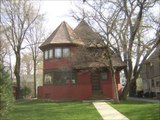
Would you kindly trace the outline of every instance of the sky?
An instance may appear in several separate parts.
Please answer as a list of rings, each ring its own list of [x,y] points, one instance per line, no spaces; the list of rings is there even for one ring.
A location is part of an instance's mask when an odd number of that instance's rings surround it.
[[[65,21],[74,29],[78,24],[78,22],[73,18],[71,13],[70,14],[71,9],[75,9],[75,1],[77,1],[82,4],[83,3],[82,0],[33,0],[33,3],[36,5],[40,4],[40,9],[41,13],[45,14],[45,18],[44,23],[46,31],[46,35],[47,35],[46,37],[50,35],[60,24],[61,22]],[[156,7],[158,8],[154,9],[156,14],[156,11],[158,14],[157,10],[160,11],[160,8]]]
[[[77,22],[72,16],[71,18],[72,14],[70,12],[73,7],[74,9],[74,4],[73,0],[41,0],[40,5],[41,13],[44,13],[45,15],[45,28],[46,28],[48,32],[53,32],[56,28],[57,27],[59,26],[61,22],[65,21],[73,28],[75,28],[78,23]]]
[[[61,22],[66,21],[73,29],[77,26],[78,22],[72,17],[71,16],[73,15],[69,12],[73,9],[75,9],[75,3],[78,1],[80,5],[85,5],[81,3],[83,3],[83,0],[35,0],[36,3],[40,3],[41,10],[42,11],[40,12],[45,14],[45,18],[44,25],[45,23],[46,32],[49,34],[55,30],[60,24]],[[157,13],[157,16],[160,10],[159,5],[152,9],[154,10],[151,11],[155,11],[152,13]]]

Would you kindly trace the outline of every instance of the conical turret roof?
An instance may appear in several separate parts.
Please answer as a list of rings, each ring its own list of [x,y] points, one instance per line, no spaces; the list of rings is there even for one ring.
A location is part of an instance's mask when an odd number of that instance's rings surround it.
[[[98,46],[96,45],[103,46],[103,42],[102,42],[100,37],[98,33],[94,32],[90,26],[83,20],[81,20],[81,21],[78,25],[74,30],[77,35],[82,39],[86,46],[91,47]]]
[[[65,21],[61,23],[57,28],[47,39],[40,47],[41,48],[42,48],[48,45],[55,44],[82,44],[83,46],[83,43],[79,36],[76,35],[76,34],[70,26],[65,22]]]

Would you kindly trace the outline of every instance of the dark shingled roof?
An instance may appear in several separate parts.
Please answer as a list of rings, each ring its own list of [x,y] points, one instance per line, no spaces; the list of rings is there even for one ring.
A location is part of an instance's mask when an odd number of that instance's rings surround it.
[[[62,22],[53,33],[49,36],[45,42],[44,41],[40,47],[41,48],[48,45],[53,44],[77,44],[82,45],[84,44],[82,40],[81,40],[79,36],[77,36],[73,30],[66,22]]]
[[[84,44],[88,47],[101,47],[105,44],[104,43],[98,33],[94,32],[90,26],[83,20],[82,20],[74,30],[77,35],[83,40]]]
[[[105,66],[109,67],[108,60],[105,60],[100,58],[100,59],[95,61],[89,62],[85,62],[77,64],[74,65],[74,68],[78,69],[93,68],[107,67]],[[112,56],[111,61],[112,59],[113,65],[113,67],[118,67],[122,68],[126,67],[126,64],[120,60],[120,58],[116,56]]]

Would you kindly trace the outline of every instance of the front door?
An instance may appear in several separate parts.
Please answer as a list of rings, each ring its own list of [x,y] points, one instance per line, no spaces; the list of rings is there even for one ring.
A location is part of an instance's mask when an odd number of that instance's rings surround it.
[[[99,81],[100,77],[99,79],[100,75],[99,77],[99,72],[95,71],[91,73],[92,86],[92,90],[95,91],[101,90],[100,89],[100,79]]]

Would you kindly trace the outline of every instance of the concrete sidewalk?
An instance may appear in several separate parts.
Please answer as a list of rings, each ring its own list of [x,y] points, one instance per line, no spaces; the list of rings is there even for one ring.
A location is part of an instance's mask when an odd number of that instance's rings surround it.
[[[129,120],[129,119],[116,110],[105,102],[93,102],[93,104],[101,116],[102,116],[103,120]]]
[[[127,97],[127,100],[140,101],[147,102],[156,103],[160,103],[160,100],[149,99],[145,98],[141,98],[131,97]]]

